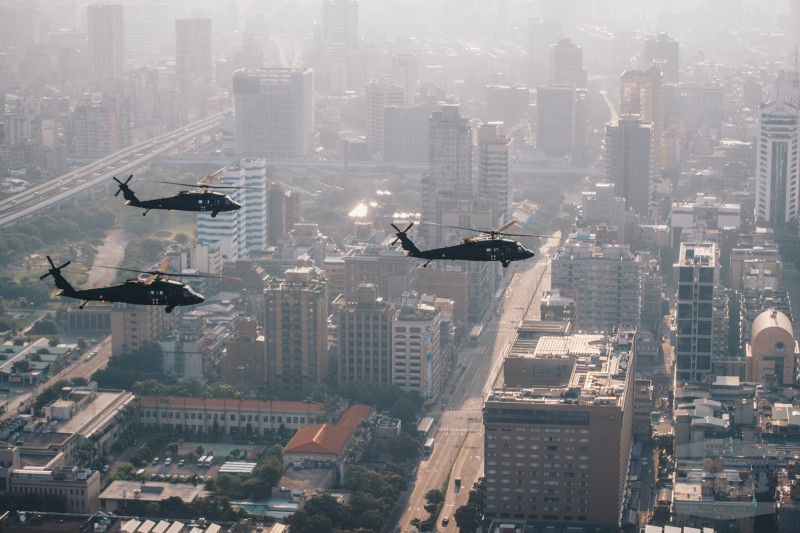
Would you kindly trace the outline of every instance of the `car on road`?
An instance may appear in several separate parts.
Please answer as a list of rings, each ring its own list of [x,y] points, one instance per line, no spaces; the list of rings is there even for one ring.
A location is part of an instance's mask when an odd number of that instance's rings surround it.
[[[157,465],[159,462],[159,457],[155,457],[152,461],[152,465]]]
[[[102,467],[102,471],[103,473],[107,473],[109,471],[110,465],[107,464]]]
[[[167,466],[171,465],[172,460],[170,459],[172,458],[167,457],[165,460],[164,464]]]
[[[178,463],[178,467],[183,467],[185,463],[185,460],[181,459]]]
[[[449,523],[449,518],[450,517],[446,516],[442,519],[442,526],[447,526]]]

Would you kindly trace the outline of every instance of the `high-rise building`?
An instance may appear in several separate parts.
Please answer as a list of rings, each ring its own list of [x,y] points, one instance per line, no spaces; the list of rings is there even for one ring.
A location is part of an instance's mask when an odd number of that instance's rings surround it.
[[[662,135],[664,126],[663,115],[662,86],[662,74],[658,66],[651,66],[647,71],[623,71],[620,82],[620,115],[638,115],[642,121],[652,123],[652,130],[656,171],[666,167],[666,160],[664,154],[665,148],[662,143]]]
[[[585,91],[579,91],[570,85],[560,85],[556,86],[541,86],[537,88],[537,113],[536,146],[548,156],[559,157],[566,155],[578,156],[583,153],[587,126],[585,106],[586,106]]]
[[[579,222],[581,226],[603,225],[611,229],[617,229],[617,243],[625,244],[625,204],[624,199],[616,194],[613,183],[600,182],[593,185],[591,189],[582,191],[580,218]]]
[[[530,94],[528,88],[524,86],[504,86],[492,85],[487,87],[486,118],[487,121],[500,121],[504,123],[508,126],[513,126],[519,123],[525,115],[529,113],[530,101]]]
[[[251,318],[240,318],[237,325],[238,330],[236,336],[229,339],[226,345],[226,351],[220,362],[221,373],[220,377],[222,382],[247,389],[266,386],[266,352],[264,336],[259,334],[257,321]]]
[[[358,381],[384,386],[392,385],[392,322],[397,313],[396,307],[378,296],[377,287],[371,284],[361,284],[355,301],[345,303],[337,312],[338,362],[338,384]]]
[[[426,399],[436,398],[441,388],[445,364],[440,343],[440,329],[441,313],[434,307],[416,302],[410,302],[400,308],[393,321],[392,331],[393,383],[408,393],[415,393]]]
[[[679,42],[665,33],[662,32],[655,35],[651,35],[645,38],[644,43],[644,53],[642,57],[644,64],[640,67],[644,70],[649,69],[653,62],[656,61],[661,64],[661,68],[664,75],[664,81],[674,83],[679,81],[679,71],[680,67],[679,58]]]
[[[76,104],[71,117],[73,128],[73,147],[74,153],[82,155],[102,156],[107,155],[122,149],[130,144],[131,140],[130,108],[128,101],[109,94],[92,93]]]
[[[559,39],[555,44],[550,45],[549,82],[552,85],[571,85],[577,88],[587,88],[587,75],[586,71],[583,67],[583,49],[574,43],[569,39]]]
[[[479,168],[478,183],[479,198],[493,200],[496,208],[495,215],[498,222],[506,219],[510,212],[510,196],[513,168],[513,141],[510,137],[500,134],[499,128],[502,123],[490,123],[479,126],[478,134]]]
[[[90,77],[91,81],[110,79],[122,79],[124,64],[124,15],[123,6],[119,4],[90,4],[87,8],[87,30],[89,55]]]
[[[118,356],[135,352],[147,344],[155,343],[168,333],[172,331],[180,313],[167,313],[159,306],[147,306],[117,303],[112,307],[111,316],[112,356]]]
[[[287,270],[283,279],[271,278],[265,290],[265,333],[267,361],[267,380],[269,389],[275,392],[307,393],[314,386],[323,382],[328,376],[327,325],[327,285],[316,269],[309,267],[300,267]]]
[[[677,338],[675,349],[675,382],[708,382],[712,376],[713,313],[714,288],[719,282],[718,250],[714,243],[703,243],[681,243],[679,260],[674,267],[678,275],[678,286],[676,310]]]
[[[357,47],[359,39],[359,0],[323,0],[322,23],[324,47],[325,54],[332,57],[344,57],[346,51]]]
[[[267,224],[267,245],[274,246],[286,235],[287,231],[286,213],[287,211],[287,193],[279,183],[274,182],[269,184],[268,195]]]
[[[243,206],[238,210],[218,213],[216,217],[212,217],[210,213],[197,213],[197,231],[198,241],[205,244],[218,243],[224,261],[233,262],[247,258],[250,254],[262,251],[267,247],[267,188],[266,161],[262,159],[242,159],[238,165],[226,167],[215,173],[212,177],[220,185],[242,188],[229,190],[228,195]]]
[[[577,301],[578,307],[577,323],[580,329],[591,331],[608,331],[620,324],[639,325],[642,306],[642,266],[627,245],[600,244],[593,241],[579,238],[567,241],[551,260],[551,289],[576,289],[578,293]]]
[[[505,381],[511,388],[493,389],[484,404],[483,412],[486,497],[483,516],[490,518],[520,518],[538,526],[574,527],[583,530],[606,528],[619,531],[624,508],[633,430],[636,337],[634,329],[621,329],[616,335],[573,334],[565,337],[543,336],[537,342],[532,357],[508,357],[504,366]]]
[[[212,30],[211,19],[207,18],[175,19],[176,60],[177,88],[186,107],[199,109],[205,111],[205,101],[211,93],[213,67],[212,62]]]
[[[346,301],[357,301],[360,283],[368,283],[374,285],[378,292],[377,296],[387,301],[399,301],[404,293],[415,291],[415,266],[413,260],[400,251],[387,249],[379,245],[366,245],[352,248],[344,257],[345,291]]]
[[[528,67],[530,71],[528,82],[533,86],[537,86],[548,82],[548,68],[549,62],[550,46],[564,36],[563,26],[561,21],[549,20],[544,20],[540,18],[532,18],[528,20],[528,36],[527,43]]]
[[[382,80],[372,80],[367,86],[365,92],[365,118],[367,145],[370,154],[381,154],[384,147],[384,108],[388,106],[402,106],[404,102],[404,88],[399,85],[394,85]]]
[[[778,229],[791,220],[800,218],[800,207],[798,200],[798,185],[800,185],[800,163],[795,156],[800,139],[800,130],[798,126],[798,117],[800,113],[795,105],[780,101],[774,101],[759,107],[759,125],[756,173],[755,214],[756,220]]]
[[[389,162],[412,163],[424,163],[428,162],[429,146],[429,125],[430,109],[425,105],[417,105],[410,107],[404,107],[392,106],[384,107],[383,132],[383,160]]]
[[[392,57],[392,80],[393,84],[403,87],[404,91],[404,104],[413,106],[419,80],[419,75],[418,60],[416,55],[409,53],[395,53]]]
[[[644,122],[636,115],[626,115],[619,118],[617,125],[606,125],[605,166],[606,179],[614,183],[616,193],[624,198],[628,209],[633,209],[643,220],[648,217],[653,185],[653,140],[652,123]]]
[[[429,156],[428,161],[429,169],[427,178],[423,179],[422,194],[421,217],[424,222],[440,222],[441,211],[439,205],[441,201],[451,200],[460,195],[466,195],[471,201],[474,197],[472,175],[472,131],[468,118],[460,116],[459,105],[443,105],[439,111],[435,111],[431,114],[429,124]],[[430,225],[425,224],[420,227],[420,237],[430,245],[437,245],[439,239],[432,236],[429,231]]]
[[[290,68],[267,68],[263,69],[243,69],[235,72],[233,85],[235,118],[235,149],[237,154],[254,157],[266,157],[272,159],[286,159],[301,158],[307,155],[313,147],[314,123],[313,105],[314,83],[313,73],[310,69]]]

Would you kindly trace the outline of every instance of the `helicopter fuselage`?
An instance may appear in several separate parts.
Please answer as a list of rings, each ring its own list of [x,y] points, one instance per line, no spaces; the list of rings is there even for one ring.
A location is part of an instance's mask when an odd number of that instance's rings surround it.
[[[148,305],[165,306],[168,312],[174,307],[198,304],[204,302],[204,297],[195,291],[188,285],[175,280],[158,279],[148,283],[142,280],[134,279],[113,286],[79,290],[63,289],[59,295],[82,300],[86,302],[90,301],[127,303],[138,305]]]
[[[178,194],[173,196],[155,199],[145,200],[128,200],[126,204],[146,209],[171,210],[201,212],[209,212],[214,216],[220,212],[232,211],[240,209],[241,205],[225,194],[212,191],[183,191]]]
[[[524,260],[533,257],[534,253],[515,240],[503,238],[479,238],[467,239],[456,245],[409,253],[410,256],[431,260],[457,260],[480,261],[499,261],[505,265],[513,261]]]

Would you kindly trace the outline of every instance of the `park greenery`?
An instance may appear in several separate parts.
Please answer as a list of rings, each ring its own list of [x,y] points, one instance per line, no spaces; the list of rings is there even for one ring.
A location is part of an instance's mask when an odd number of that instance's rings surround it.
[[[395,464],[387,463],[381,471],[371,470],[359,465],[348,466],[342,488],[353,492],[348,503],[339,503],[332,495],[325,493],[310,498],[303,509],[295,513],[286,520],[292,531],[302,531],[306,533],[328,533],[332,531],[343,533],[356,532],[363,533],[380,532],[388,519],[392,514],[399,498],[407,486],[403,469]]]
[[[486,484],[484,478],[480,478],[473,487],[469,493],[467,503],[456,510],[454,516],[456,523],[461,531],[474,531],[480,526],[483,519],[484,506],[486,493]]]
[[[190,503],[185,503],[178,497],[171,497],[158,502],[150,502],[139,500],[130,500],[116,510],[117,515],[138,516],[177,520],[189,520],[203,518],[212,521],[219,521],[234,522],[247,516],[244,511],[232,509],[229,498],[213,495],[202,498]]]
[[[168,379],[161,373],[163,352],[157,343],[143,344],[139,349],[109,359],[108,366],[104,369],[99,370],[93,374],[92,380],[96,382],[101,389],[116,389],[133,390],[135,382],[151,379]]]
[[[268,449],[259,460],[252,477],[230,474],[219,474],[217,478],[212,478],[206,481],[205,488],[211,493],[234,500],[245,499],[260,499],[271,492],[272,488],[279,482],[284,470],[282,448],[276,445]]]

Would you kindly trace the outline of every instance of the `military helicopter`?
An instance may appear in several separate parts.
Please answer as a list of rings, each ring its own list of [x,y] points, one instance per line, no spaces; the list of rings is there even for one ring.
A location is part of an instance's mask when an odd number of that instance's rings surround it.
[[[128,205],[145,209],[144,216],[152,209],[203,212],[210,212],[213,219],[220,212],[239,210],[242,206],[224,193],[211,191],[208,189],[241,189],[246,187],[210,185],[211,177],[207,176],[198,186],[200,190],[186,191],[181,191],[176,195],[169,197],[146,200],[140,200],[128,186],[128,182],[133,178],[132,174],[124,183],[113,176],[114,181],[118,183],[119,189],[114,196],[118,196],[121,191]],[[184,186],[188,184],[167,181],[162,183]]]
[[[430,262],[437,259],[452,260],[483,261],[499,261],[505,269],[510,262],[523,260],[533,257],[534,253],[519,242],[505,237],[525,237],[558,238],[540,235],[509,233],[504,231],[517,223],[514,219],[495,229],[491,230],[481,230],[457,226],[439,225],[448,228],[459,229],[481,233],[481,235],[464,239],[461,244],[427,250],[419,250],[407,235],[407,231],[413,227],[413,221],[402,231],[394,223],[390,224],[397,232],[393,245],[399,240],[402,248],[406,251],[409,256],[428,260],[422,267],[427,267]],[[440,224],[428,223],[435,226]]]
[[[76,290],[61,274],[61,270],[70,265],[71,260],[57,267],[49,256],[46,257],[52,267],[39,279],[44,279],[50,275],[54,278],[56,286],[60,291],[57,295],[83,300],[78,309],[82,309],[90,301],[128,303],[138,305],[166,305],[165,311],[170,314],[175,307],[200,304],[204,301],[204,297],[187,284],[171,279],[163,279],[164,276],[227,278],[223,276],[217,276],[197,274],[166,274],[171,258],[165,259],[155,271],[142,271],[112,267],[108,268],[150,275],[144,279],[134,278],[117,285],[80,290]]]

